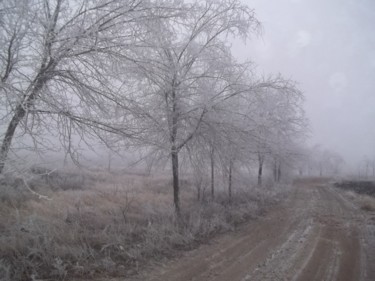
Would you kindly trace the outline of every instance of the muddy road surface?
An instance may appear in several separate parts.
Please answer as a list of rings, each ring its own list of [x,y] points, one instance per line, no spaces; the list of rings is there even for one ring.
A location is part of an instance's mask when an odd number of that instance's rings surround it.
[[[190,252],[179,258],[157,267],[140,276],[135,280],[170,281],[214,281],[293,280],[338,280],[342,281],[351,280],[375,280],[375,213],[366,213],[346,199],[340,192],[331,185],[304,181],[294,185],[291,195],[282,203],[272,208],[265,216],[242,227],[235,232],[213,239],[210,243]]]

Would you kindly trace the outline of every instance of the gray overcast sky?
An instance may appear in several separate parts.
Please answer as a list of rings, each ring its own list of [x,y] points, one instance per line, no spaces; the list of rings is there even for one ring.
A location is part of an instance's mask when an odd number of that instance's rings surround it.
[[[234,44],[233,48],[236,55],[242,59],[247,58],[255,62],[262,73],[281,73],[286,77],[298,81],[300,89],[304,92],[306,99],[306,104],[305,108],[312,125],[313,134],[311,143],[318,143],[341,154],[352,168],[366,155],[370,157],[375,157],[375,0],[242,0],[256,11],[257,17],[262,23],[264,31],[261,37],[251,39],[246,45]]]

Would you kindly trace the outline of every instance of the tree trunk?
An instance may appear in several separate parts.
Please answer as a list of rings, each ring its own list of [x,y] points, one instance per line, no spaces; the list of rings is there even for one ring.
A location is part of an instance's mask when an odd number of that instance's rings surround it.
[[[232,197],[232,170],[233,162],[234,161],[230,160],[229,166],[229,170],[228,187],[228,192],[229,200],[231,203]]]
[[[194,184],[196,188],[197,192],[197,201],[200,202],[202,198],[202,177],[199,170],[197,168],[195,171],[195,177]]]
[[[172,107],[171,118],[170,136],[171,146],[171,157],[172,165],[173,187],[174,203],[175,209],[175,213],[179,222],[180,222],[181,212],[180,214],[179,191],[179,172],[178,149],[176,143],[178,131],[178,118],[177,99],[175,90],[173,89],[171,93],[171,103]],[[174,88],[174,79],[172,84]],[[167,102],[168,105],[168,99]]]
[[[0,152],[0,174],[2,174],[8,155],[10,148],[15,132],[16,129],[20,122],[24,117],[26,113],[25,109],[20,105],[18,105],[15,113],[7,128],[1,147]]]
[[[19,124],[25,116],[27,111],[31,108],[38,94],[47,82],[48,78],[46,74],[49,69],[53,70],[57,62],[51,59],[47,64],[46,60],[48,59],[44,59],[42,63],[41,68],[39,72],[33,82],[32,82],[29,94],[24,94],[23,99],[17,107],[16,107],[14,115],[11,120],[8,126],[3,140],[1,145],[0,152],[0,174],[2,174],[4,169],[5,165],[15,132]]]
[[[277,182],[280,182],[281,178],[281,165],[282,164],[278,163],[277,174]]]
[[[109,152],[108,157],[108,164],[107,169],[110,174],[111,172],[111,168],[112,160],[112,156]]]
[[[178,218],[180,217],[181,213],[180,213],[179,194],[179,169],[178,156],[178,152],[174,149],[173,151],[173,148],[171,154],[172,166],[173,184],[174,204],[175,208],[175,212]]]
[[[211,151],[210,159],[211,161],[211,198],[214,199],[215,186],[214,181],[215,177],[214,170],[214,148],[212,148]]]
[[[275,159],[273,167],[273,173],[274,181],[277,182],[277,162]]]
[[[262,176],[263,166],[264,158],[259,152],[258,157],[259,164],[258,171],[258,186],[262,186]]]
[[[201,185],[197,186],[197,201],[200,202],[201,200],[201,186],[199,186]]]

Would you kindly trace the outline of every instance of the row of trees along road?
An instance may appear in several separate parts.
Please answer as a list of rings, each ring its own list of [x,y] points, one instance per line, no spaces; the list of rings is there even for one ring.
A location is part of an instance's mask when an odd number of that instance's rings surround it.
[[[338,176],[342,171],[344,167],[345,162],[341,155],[334,151],[325,148],[318,144],[309,148],[305,147],[303,152],[306,156],[302,160],[300,166],[300,174],[303,175],[304,173],[309,176],[330,177],[334,176]]]
[[[180,215],[179,188],[179,156],[188,155],[193,163],[203,163],[211,167],[211,192],[214,197],[214,170],[219,164],[228,171],[228,188],[231,193],[232,171],[235,165],[246,165],[255,155],[259,162],[259,184],[261,184],[263,165],[268,161],[274,167],[276,180],[280,178],[281,165],[293,157],[295,147],[306,129],[306,121],[302,108],[303,96],[293,82],[279,76],[259,77],[251,63],[239,63],[234,59],[229,42],[235,38],[247,39],[261,30],[253,10],[238,0],[174,1],[150,0],[5,0],[0,3],[1,81],[0,94],[2,140],[0,151],[0,173],[4,173],[12,146],[27,137],[32,139],[33,147],[39,150],[49,148],[51,139],[58,139],[67,153],[75,158],[79,150],[75,145],[76,141],[89,143],[93,138],[110,146],[135,146],[153,157],[166,158],[171,160],[175,211]]]

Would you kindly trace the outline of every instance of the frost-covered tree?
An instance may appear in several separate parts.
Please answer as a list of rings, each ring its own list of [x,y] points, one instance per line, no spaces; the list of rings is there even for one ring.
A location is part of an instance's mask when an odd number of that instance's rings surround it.
[[[72,136],[97,135],[99,130],[131,137],[133,132],[126,122],[126,117],[123,113],[120,118],[114,119],[109,115],[116,107],[125,108],[126,94],[121,95],[119,90],[125,82],[115,74],[116,65],[121,64],[130,59],[131,50],[139,45],[146,33],[144,22],[151,18],[160,17],[167,18],[176,11],[162,1],[118,0],[77,1],[71,0],[5,0],[0,2],[0,40],[1,44],[0,57],[1,64],[0,105],[2,139],[0,145],[0,173],[2,172],[14,139],[18,137],[23,141],[27,134],[32,140],[34,145],[46,146],[48,138],[42,136],[60,139],[68,153],[74,154],[72,143]]]
[[[323,147],[323,146],[318,144],[308,149],[307,165],[310,175],[314,175],[322,177],[326,177],[335,176],[339,174],[345,162],[341,156],[336,152]]]
[[[272,87],[267,88],[263,88],[258,96],[256,115],[257,124],[256,141],[256,148],[258,156],[258,184],[261,185],[263,166],[266,158],[272,166],[275,181],[279,181],[281,177],[282,165],[289,166],[295,161],[299,153],[299,144],[305,139],[308,128],[308,123],[303,108],[303,95],[296,86],[294,82],[278,77],[274,82]]]
[[[186,3],[183,16],[177,18],[157,19],[149,21],[148,29],[153,31],[154,37],[144,42],[144,47],[135,50],[136,58],[133,63],[139,74],[137,85],[138,89],[133,96],[135,102],[132,111],[139,113],[134,115],[134,121],[140,132],[138,143],[149,147],[152,152],[160,154],[171,158],[173,181],[175,213],[180,214],[179,193],[179,154],[186,145],[195,138],[208,113],[213,105],[233,95],[229,88],[230,83],[227,78],[232,76],[233,62],[229,46],[226,40],[228,36],[239,36],[245,39],[250,33],[258,28],[259,23],[256,19],[252,10],[237,0],[222,1],[197,1]],[[214,84],[214,93],[211,88]]]
[[[153,0],[28,0],[5,0],[0,3],[0,41],[3,47],[0,51],[0,107],[0,129],[3,133],[0,145],[0,174],[3,169],[15,139],[33,141],[33,148],[39,146],[48,147],[48,140],[58,139],[69,155],[76,157],[78,148],[73,143],[87,142],[94,137],[109,146],[131,145],[153,157],[171,162],[175,211],[180,215],[179,188],[179,174],[181,155],[198,165],[208,165],[210,173],[212,198],[215,190],[215,170],[228,175],[228,191],[231,196],[234,169],[247,165],[255,155],[258,162],[258,178],[261,185],[264,163],[274,161],[280,179],[281,163],[288,163],[294,152],[294,146],[304,131],[305,119],[301,108],[302,96],[294,84],[279,76],[260,80],[249,63],[238,63],[233,57],[229,43],[234,37],[245,39],[259,30],[259,23],[251,9],[238,0],[175,1]]]

